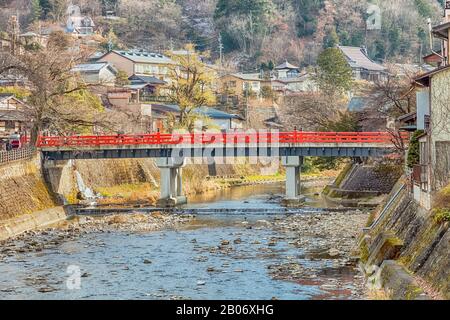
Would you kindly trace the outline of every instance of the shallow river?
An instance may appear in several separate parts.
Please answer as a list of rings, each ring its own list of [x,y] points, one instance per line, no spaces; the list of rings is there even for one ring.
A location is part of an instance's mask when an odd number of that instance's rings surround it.
[[[0,260],[0,299],[175,299],[179,298],[198,299],[323,299],[351,299],[357,297],[355,286],[355,270],[350,267],[328,275],[327,270],[333,270],[333,259],[306,259],[303,250],[289,244],[285,236],[270,228],[258,228],[258,224],[278,217],[255,213],[249,214],[238,213],[223,215],[218,214],[199,216],[182,230],[139,233],[114,232],[83,235],[79,238],[39,252],[18,253]],[[248,187],[237,187],[230,190],[199,196],[192,199],[187,207],[230,208],[242,209],[249,208],[278,208],[279,204],[271,200],[274,194],[282,193],[281,185],[261,185]],[[308,268],[317,268],[323,270],[323,278],[316,281],[298,281],[276,280],[269,274],[270,266],[293,261]],[[328,281],[340,281],[339,290],[326,290]],[[226,250],[218,250],[224,240],[230,242]],[[47,292],[38,291],[43,286],[52,289]],[[78,272],[82,275],[80,284],[77,277]],[[280,239],[275,243],[269,243],[274,238]],[[305,190],[312,193],[316,190]]]

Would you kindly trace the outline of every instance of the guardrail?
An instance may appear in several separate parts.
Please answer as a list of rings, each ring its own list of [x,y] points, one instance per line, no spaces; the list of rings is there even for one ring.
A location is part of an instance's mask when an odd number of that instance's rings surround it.
[[[393,136],[387,132],[305,132],[296,131],[292,132],[270,133],[205,133],[183,134],[167,134],[159,133],[136,135],[83,136],[69,136],[65,137],[57,136],[39,136],[37,144],[38,147],[75,147],[98,146],[160,145],[201,144],[201,145],[216,144],[237,144],[241,143],[270,144],[300,144],[309,143],[326,144],[330,143],[381,144],[393,144]],[[407,139],[406,135],[401,137]]]
[[[36,153],[36,148],[34,147],[28,146],[30,147],[25,147],[8,151],[0,151],[0,164],[3,164],[19,160],[31,159]]]

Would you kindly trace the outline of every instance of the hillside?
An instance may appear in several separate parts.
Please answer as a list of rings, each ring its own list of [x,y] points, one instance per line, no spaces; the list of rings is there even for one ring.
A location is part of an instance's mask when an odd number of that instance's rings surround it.
[[[235,65],[240,64],[247,69],[263,62],[288,59],[301,65],[313,64],[319,52],[323,49],[337,44],[355,46],[367,45],[371,58],[382,61],[390,60],[417,61],[421,55],[428,51],[429,45],[426,20],[430,16],[435,22],[441,18],[442,0],[403,0],[379,1],[381,20],[377,17],[378,11],[366,12],[375,1],[363,0],[151,0],[79,0],[72,2],[80,5],[84,13],[93,17],[101,32],[106,34],[112,29],[122,45],[128,47],[141,47],[157,51],[177,47],[188,42],[194,42],[200,50],[209,50],[214,58],[218,58],[220,49],[219,34],[221,38],[226,60]],[[8,18],[12,14],[18,13],[22,30],[36,29],[37,25],[44,22],[63,23],[68,0],[1,0],[0,5],[0,31],[6,31]],[[366,23],[368,19],[373,22],[380,21],[380,27],[373,30],[366,30]],[[103,17],[107,11],[115,13],[121,19],[107,19]]]

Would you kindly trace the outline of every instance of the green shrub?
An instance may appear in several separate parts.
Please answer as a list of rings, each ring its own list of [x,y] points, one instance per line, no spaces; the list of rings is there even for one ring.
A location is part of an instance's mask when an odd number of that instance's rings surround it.
[[[408,151],[407,161],[407,165],[410,169],[411,168],[415,165],[419,164],[420,160],[420,146],[419,142],[418,137],[424,133],[424,131],[422,130],[418,130],[412,135]]]
[[[436,222],[438,223],[442,223],[449,222],[450,220],[450,209],[435,209],[434,211],[435,215],[434,217]]]

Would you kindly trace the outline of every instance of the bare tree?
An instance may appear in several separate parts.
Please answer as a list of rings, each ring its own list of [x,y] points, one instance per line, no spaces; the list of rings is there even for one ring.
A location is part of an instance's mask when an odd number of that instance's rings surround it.
[[[382,114],[396,117],[410,113],[415,111],[416,103],[415,87],[413,85],[413,79],[417,76],[419,71],[414,68],[408,68],[399,66],[389,65],[388,68],[388,74],[385,78],[378,81],[362,90],[371,100],[370,106]]]
[[[74,49],[71,37],[58,32],[51,35],[47,47],[30,52],[26,51],[22,54],[14,56],[7,54],[0,55],[0,74],[12,73],[26,78],[30,86],[30,95],[27,102],[28,108],[22,111],[28,115],[32,121],[31,135],[32,143],[35,143],[40,132],[44,130],[50,130],[62,134],[68,134],[76,132],[86,132],[96,126],[110,126],[104,114],[102,105],[99,99],[88,90],[89,86],[73,71],[74,66],[85,61],[91,51],[80,48]]]
[[[345,103],[336,97],[332,97],[318,92],[310,92],[296,95],[286,96],[282,103],[283,107],[278,110],[278,114],[281,122],[288,129],[292,129],[295,127],[300,130],[319,130],[328,126],[330,122],[338,119],[339,113],[344,111],[345,107]]]

